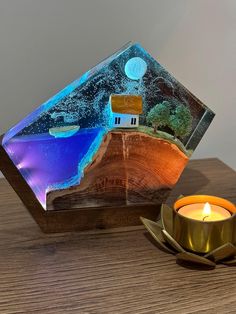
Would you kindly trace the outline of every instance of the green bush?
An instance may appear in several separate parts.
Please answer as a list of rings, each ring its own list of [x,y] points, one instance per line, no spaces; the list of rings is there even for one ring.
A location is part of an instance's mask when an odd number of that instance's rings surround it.
[[[192,118],[191,113],[188,107],[182,104],[177,104],[175,108],[171,110],[171,106],[168,101],[164,101],[156,105],[150,110],[147,116],[147,122],[152,125],[155,133],[156,133],[158,128],[161,127],[168,126],[173,132],[175,137],[183,137],[189,134],[191,130],[192,126]]]
[[[174,133],[175,137],[183,137],[189,134],[191,130],[192,126],[192,117],[189,108],[181,104],[182,105],[178,105],[173,114],[171,114],[169,118],[169,122],[168,126],[171,128]]]
[[[147,122],[152,125],[154,129],[154,133],[156,133],[158,128],[158,127],[168,125],[170,116],[170,106],[168,102],[166,101],[163,102],[154,106],[149,112],[147,116]]]

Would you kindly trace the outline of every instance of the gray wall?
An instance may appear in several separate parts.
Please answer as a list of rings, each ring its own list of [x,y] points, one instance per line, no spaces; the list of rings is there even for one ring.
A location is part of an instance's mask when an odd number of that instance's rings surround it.
[[[42,0],[38,1],[28,0],[0,0],[0,133],[4,132],[31,111],[89,68],[130,40],[140,42],[148,51],[189,89],[212,109],[216,113],[216,117],[192,158],[218,157],[236,169],[235,127],[236,107],[236,94],[235,90],[236,76],[236,0],[230,0],[161,0],[83,0]]]

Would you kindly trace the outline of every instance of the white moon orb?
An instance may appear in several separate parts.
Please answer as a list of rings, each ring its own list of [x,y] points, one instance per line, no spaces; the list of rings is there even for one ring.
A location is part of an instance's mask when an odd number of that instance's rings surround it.
[[[142,58],[138,57],[133,57],[126,62],[125,67],[125,73],[127,76],[129,78],[133,80],[138,80],[142,78],[146,72],[147,70],[147,64]]]

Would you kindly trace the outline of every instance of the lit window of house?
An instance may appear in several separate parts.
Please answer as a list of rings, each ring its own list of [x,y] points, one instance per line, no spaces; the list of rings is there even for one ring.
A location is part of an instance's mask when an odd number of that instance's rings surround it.
[[[121,121],[121,118],[119,117],[115,117],[115,125],[119,125]]]

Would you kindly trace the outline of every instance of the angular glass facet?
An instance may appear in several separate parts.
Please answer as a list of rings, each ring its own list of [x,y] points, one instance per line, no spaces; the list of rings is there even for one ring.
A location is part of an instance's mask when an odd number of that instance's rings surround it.
[[[188,160],[214,117],[214,113],[203,104],[174,78],[138,44],[129,44],[84,74],[46,102],[7,132],[2,140],[4,148],[27,182],[45,209],[56,209],[154,203],[162,203],[178,179]]]

